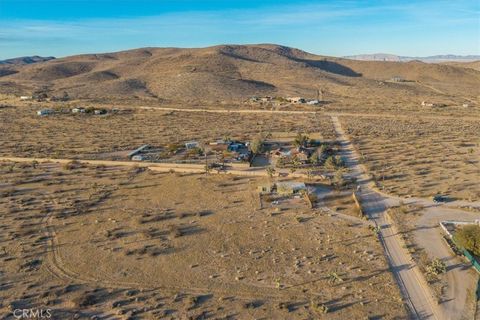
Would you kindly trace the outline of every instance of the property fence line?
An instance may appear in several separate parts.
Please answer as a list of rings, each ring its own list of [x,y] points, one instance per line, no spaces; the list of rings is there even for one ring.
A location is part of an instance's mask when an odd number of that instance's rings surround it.
[[[468,261],[470,261],[472,265],[476,270],[476,271],[480,273],[480,264],[474,256],[467,250],[463,248],[456,243],[454,238],[453,236],[446,227],[445,225],[446,223],[462,225],[472,225],[478,223],[477,221],[470,221],[472,222],[464,221],[460,221],[447,220],[439,222],[440,226],[449,238],[450,240],[453,244],[458,250],[460,252],[466,257]],[[477,298],[479,293],[480,288],[477,288]],[[454,248],[451,249],[455,252]]]

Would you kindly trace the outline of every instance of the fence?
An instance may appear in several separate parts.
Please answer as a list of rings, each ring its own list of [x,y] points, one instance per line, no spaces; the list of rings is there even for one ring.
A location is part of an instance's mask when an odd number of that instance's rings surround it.
[[[474,256],[468,251],[464,249],[460,249],[463,254],[472,264],[479,273],[480,271],[480,264]]]
[[[473,221],[475,222],[465,221],[459,221],[447,220],[445,221],[441,221],[439,224],[442,229],[446,234],[448,236],[449,244],[454,252],[458,251],[462,253],[472,264],[476,270],[480,273],[480,264],[477,260],[470,252],[465,249],[464,249],[456,243],[453,236],[446,226],[447,224],[466,225],[478,224],[478,220]],[[451,246],[453,245],[454,247]]]

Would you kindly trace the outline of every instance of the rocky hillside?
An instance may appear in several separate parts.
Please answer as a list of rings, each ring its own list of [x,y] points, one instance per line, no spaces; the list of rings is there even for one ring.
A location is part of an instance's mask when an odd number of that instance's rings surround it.
[[[59,94],[67,91],[71,97],[80,98],[138,97],[144,99],[157,99],[169,101],[238,101],[254,95],[298,95],[315,98],[318,88],[328,94],[330,100],[344,97],[355,98],[364,95],[387,95],[391,97],[418,96],[427,95],[431,92],[426,87],[387,82],[395,75],[412,82],[418,81],[432,85],[446,94],[456,94],[461,83],[462,94],[477,97],[480,71],[448,65],[428,64],[416,61],[406,62],[360,61],[314,55],[297,49],[275,45],[223,45],[213,47],[193,49],[165,48],[145,48],[113,53],[78,55],[31,64],[0,66],[0,93],[28,94],[39,88],[45,88],[52,94]]]

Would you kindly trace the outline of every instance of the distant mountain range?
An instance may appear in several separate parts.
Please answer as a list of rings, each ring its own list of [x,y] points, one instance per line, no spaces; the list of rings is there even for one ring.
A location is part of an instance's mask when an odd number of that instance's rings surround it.
[[[355,60],[372,61],[383,61],[402,62],[406,62],[416,60],[428,63],[451,62],[469,62],[473,61],[480,60],[480,55],[467,55],[465,56],[448,54],[446,55],[438,55],[422,57],[413,57],[393,55],[394,54],[375,53],[377,54],[364,54],[348,56],[344,56],[344,58]]]
[[[430,63],[457,62],[471,62],[480,60],[480,55],[465,55],[465,56],[449,54],[443,55],[438,55],[422,57],[418,57],[400,56],[392,54],[377,53],[373,54],[365,54],[345,56],[343,58],[355,60],[368,61],[379,61],[402,62],[414,61],[415,60]],[[0,65],[25,65],[57,59],[52,56],[45,57],[39,56],[26,56],[24,57],[20,57],[3,60],[0,60]]]
[[[55,57],[49,56],[51,57],[31,56],[24,56],[26,57],[21,57],[3,60],[0,60],[0,65],[23,65],[47,61],[55,59]]]

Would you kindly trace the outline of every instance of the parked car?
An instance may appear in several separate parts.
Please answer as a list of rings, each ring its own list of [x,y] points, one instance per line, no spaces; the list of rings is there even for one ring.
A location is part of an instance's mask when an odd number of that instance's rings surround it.
[[[432,199],[434,203],[438,203],[447,202],[448,200],[449,199],[445,196],[441,195],[434,195]]]

